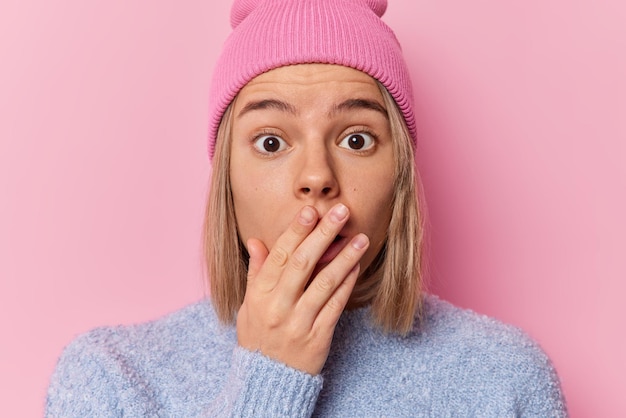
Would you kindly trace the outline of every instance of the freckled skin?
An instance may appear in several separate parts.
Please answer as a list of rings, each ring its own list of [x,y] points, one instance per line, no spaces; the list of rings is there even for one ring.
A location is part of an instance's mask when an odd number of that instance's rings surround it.
[[[368,99],[385,105],[375,80],[360,71],[339,66],[318,64],[284,66],[256,77],[241,90],[234,103],[230,174],[235,210],[240,237],[244,243],[250,238],[258,238],[270,250],[301,208],[306,205],[314,206],[322,217],[335,203],[342,203],[350,209],[350,218],[340,234],[350,238],[361,232],[369,237],[371,244],[361,260],[361,273],[365,270],[380,250],[386,237],[391,211],[394,174],[394,157],[389,123],[384,114],[370,109],[356,108],[329,114],[335,105],[349,99]],[[359,153],[340,145],[343,138],[353,132],[366,129],[376,134],[375,145],[369,150]],[[284,150],[268,155],[259,153],[255,137],[264,133],[270,133],[284,140]],[[274,108],[267,108],[249,111],[239,116],[247,103],[270,99],[290,104],[295,113]]]

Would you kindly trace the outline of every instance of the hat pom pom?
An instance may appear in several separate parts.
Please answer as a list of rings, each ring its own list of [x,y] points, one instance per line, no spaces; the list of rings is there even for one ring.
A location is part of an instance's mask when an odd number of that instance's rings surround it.
[[[235,0],[232,5],[230,19],[231,28],[234,29],[260,4],[265,0]],[[363,0],[366,5],[379,17],[383,16],[387,8],[387,0]],[[328,0],[331,1],[342,1],[340,0]]]
[[[365,0],[365,1],[368,6],[378,17],[382,17],[384,14],[387,8],[388,3],[387,0]]]
[[[261,3],[264,1],[262,0],[235,0],[232,5],[230,19],[231,28],[234,29]]]

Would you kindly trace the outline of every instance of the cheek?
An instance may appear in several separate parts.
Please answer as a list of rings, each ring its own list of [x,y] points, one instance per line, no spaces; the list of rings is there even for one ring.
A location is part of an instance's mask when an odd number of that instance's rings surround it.
[[[381,193],[376,200],[377,203],[371,207],[368,216],[368,227],[373,235],[372,238],[378,241],[383,241],[386,237],[391,216],[392,208],[393,194],[393,190],[385,190],[385,193]]]
[[[381,246],[386,236],[391,215],[394,191],[393,186],[393,176],[388,173],[383,173],[379,176],[373,176],[370,178],[360,180],[358,187],[352,187],[353,197],[354,213],[356,220],[363,232],[369,235],[375,247]]]
[[[245,243],[248,239],[253,237],[261,240],[269,249],[285,227],[283,224],[288,223],[288,216],[281,213],[285,211],[284,206],[279,203],[284,201],[284,194],[283,187],[272,178],[268,178],[252,170],[246,170],[246,173],[239,172],[237,173],[231,172],[231,187],[236,218],[240,239]]]

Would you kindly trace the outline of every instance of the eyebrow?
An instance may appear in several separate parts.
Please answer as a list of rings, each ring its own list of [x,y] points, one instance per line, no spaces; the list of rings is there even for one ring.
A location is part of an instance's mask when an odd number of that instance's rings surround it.
[[[329,117],[339,112],[355,109],[367,109],[376,111],[382,114],[388,119],[388,113],[386,109],[380,104],[376,101],[367,99],[348,99],[334,106],[329,113]]]
[[[248,102],[239,113],[237,116],[238,118],[251,111],[257,110],[272,109],[290,113],[296,116],[297,111],[294,106],[286,102],[274,99],[264,99],[264,100]]]

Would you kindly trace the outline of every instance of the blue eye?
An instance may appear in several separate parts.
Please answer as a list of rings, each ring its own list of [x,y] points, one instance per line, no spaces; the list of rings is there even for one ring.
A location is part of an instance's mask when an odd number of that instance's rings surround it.
[[[343,138],[338,146],[345,148],[359,151],[366,150],[374,146],[375,142],[373,136],[364,132],[355,132],[357,133],[352,133]]]
[[[287,144],[283,139],[277,136],[273,135],[263,135],[255,139],[254,143],[254,147],[260,152],[265,154],[274,153],[282,150],[286,148]]]

